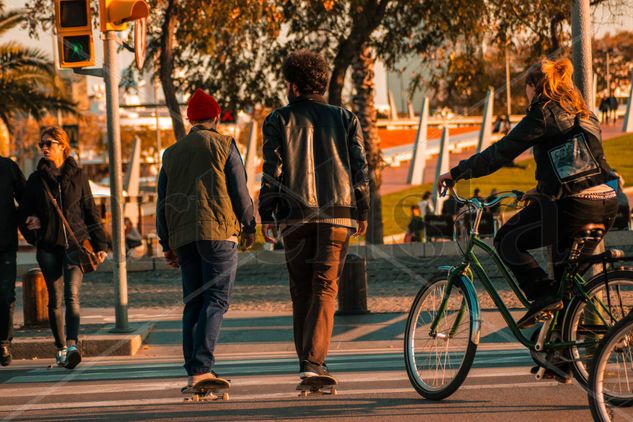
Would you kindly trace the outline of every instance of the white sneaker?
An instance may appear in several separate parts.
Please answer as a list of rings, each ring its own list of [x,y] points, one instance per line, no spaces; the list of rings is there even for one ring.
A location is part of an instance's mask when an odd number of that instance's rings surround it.
[[[66,363],[67,350],[66,346],[62,348],[58,349],[56,353],[56,364],[61,367],[64,367]]]

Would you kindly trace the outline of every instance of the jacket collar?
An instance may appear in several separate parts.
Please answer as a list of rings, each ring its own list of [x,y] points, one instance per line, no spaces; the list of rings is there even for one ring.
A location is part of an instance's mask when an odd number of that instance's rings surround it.
[[[74,177],[76,173],[78,173],[80,169],[77,163],[73,157],[69,155],[65,160],[61,168],[60,174],[61,178],[62,185],[66,185],[69,180]],[[50,182],[57,183],[57,177],[53,167],[47,159],[43,158],[38,162],[37,169],[42,176],[47,178]]]
[[[216,128],[207,128],[200,126],[194,126],[190,129],[190,133],[196,132],[199,131],[210,131],[219,134],[219,133]]]
[[[307,95],[302,95],[293,99],[290,103],[291,104],[308,101],[313,101],[326,104],[327,103],[325,99],[322,95],[316,94],[305,94]]]

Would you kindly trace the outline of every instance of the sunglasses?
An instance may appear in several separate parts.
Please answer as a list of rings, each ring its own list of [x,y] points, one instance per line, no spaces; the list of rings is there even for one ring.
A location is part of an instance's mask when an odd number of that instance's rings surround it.
[[[45,147],[50,149],[53,144],[61,144],[60,142],[54,141],[48,140],[50,141],[43,141],[38,144],[40,148],[41,149],[43,149]]]

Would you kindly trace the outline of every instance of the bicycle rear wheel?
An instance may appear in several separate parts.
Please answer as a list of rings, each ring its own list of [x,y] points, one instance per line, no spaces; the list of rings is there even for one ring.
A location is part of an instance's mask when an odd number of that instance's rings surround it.
[[[633,271],[623,270],[617,270],[609,273],[608,285],[604,283],[602,277],[597,277],[590,281],[583,287],[593,306],[589,305],[585,298],[576,297],[569,303],[563,326],[563,341],[575,342],[579,344],[570,348],[569,353],[571,360],[571,366],[574,376],[583,387],[587,387],[591,361],[600,341],[604,338],[608,330],[629,313],[633,308]],[[608,309],[608,313],[603,310],[599,313],[605,321],[596,315],[595,309],[602,309],[602,306]]]
[[[413,386],[420,395],[431,400],[441,400],[453,394],[464,381],[473,362],[477,346],[472,340],[475,317],[470,297],[460,283],[452,286],[445,308],[440,307],[449,284],[445,273],[431,278],[427,285],[420,289],[412,305],[406,324],[404,349],[406,370]],[[432,324],[438,318],[436,330],[432,333]]]
[[[633,314],[622,320],[608,332],[596,351],[591,367],[588,396],[589,404],[594,420],[602,422],[624,420],[629,421],[633,419],[633,381]]]

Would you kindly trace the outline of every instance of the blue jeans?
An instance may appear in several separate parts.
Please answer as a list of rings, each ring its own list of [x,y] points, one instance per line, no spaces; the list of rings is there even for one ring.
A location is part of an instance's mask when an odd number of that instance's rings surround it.
[[[181,268],[184,304],[183,321],[183,353],[185,362],[184,367],[189,375],[209,372],[214,366],[214,351],[219,335],[224,313],[228,310],[230,295],[234,284],[237,267],[237,246],[234,242],[226,241],[199,241],[190,243],[176,250]]]
[[[66,254],[63,248],[46,250],[38,248],[36,256],[46,283],[48,294],[48,312],[50,325],[57,349],[66,346],[66,341],[78,341],[80,322],[80,310],[79,291],[83,278],[83,274],[79,267],[70,264],[66,258]],[[65,301],[65,306],[66,340],[63,336],[64,330],[64,320],[62,316],[62,307]]]
[[[0,252],[0,345],[7,345],[12,341],[13,335],[13,320],[16,298],[15,292],[16,278],[16,251],[10,251],[8,252]]]

